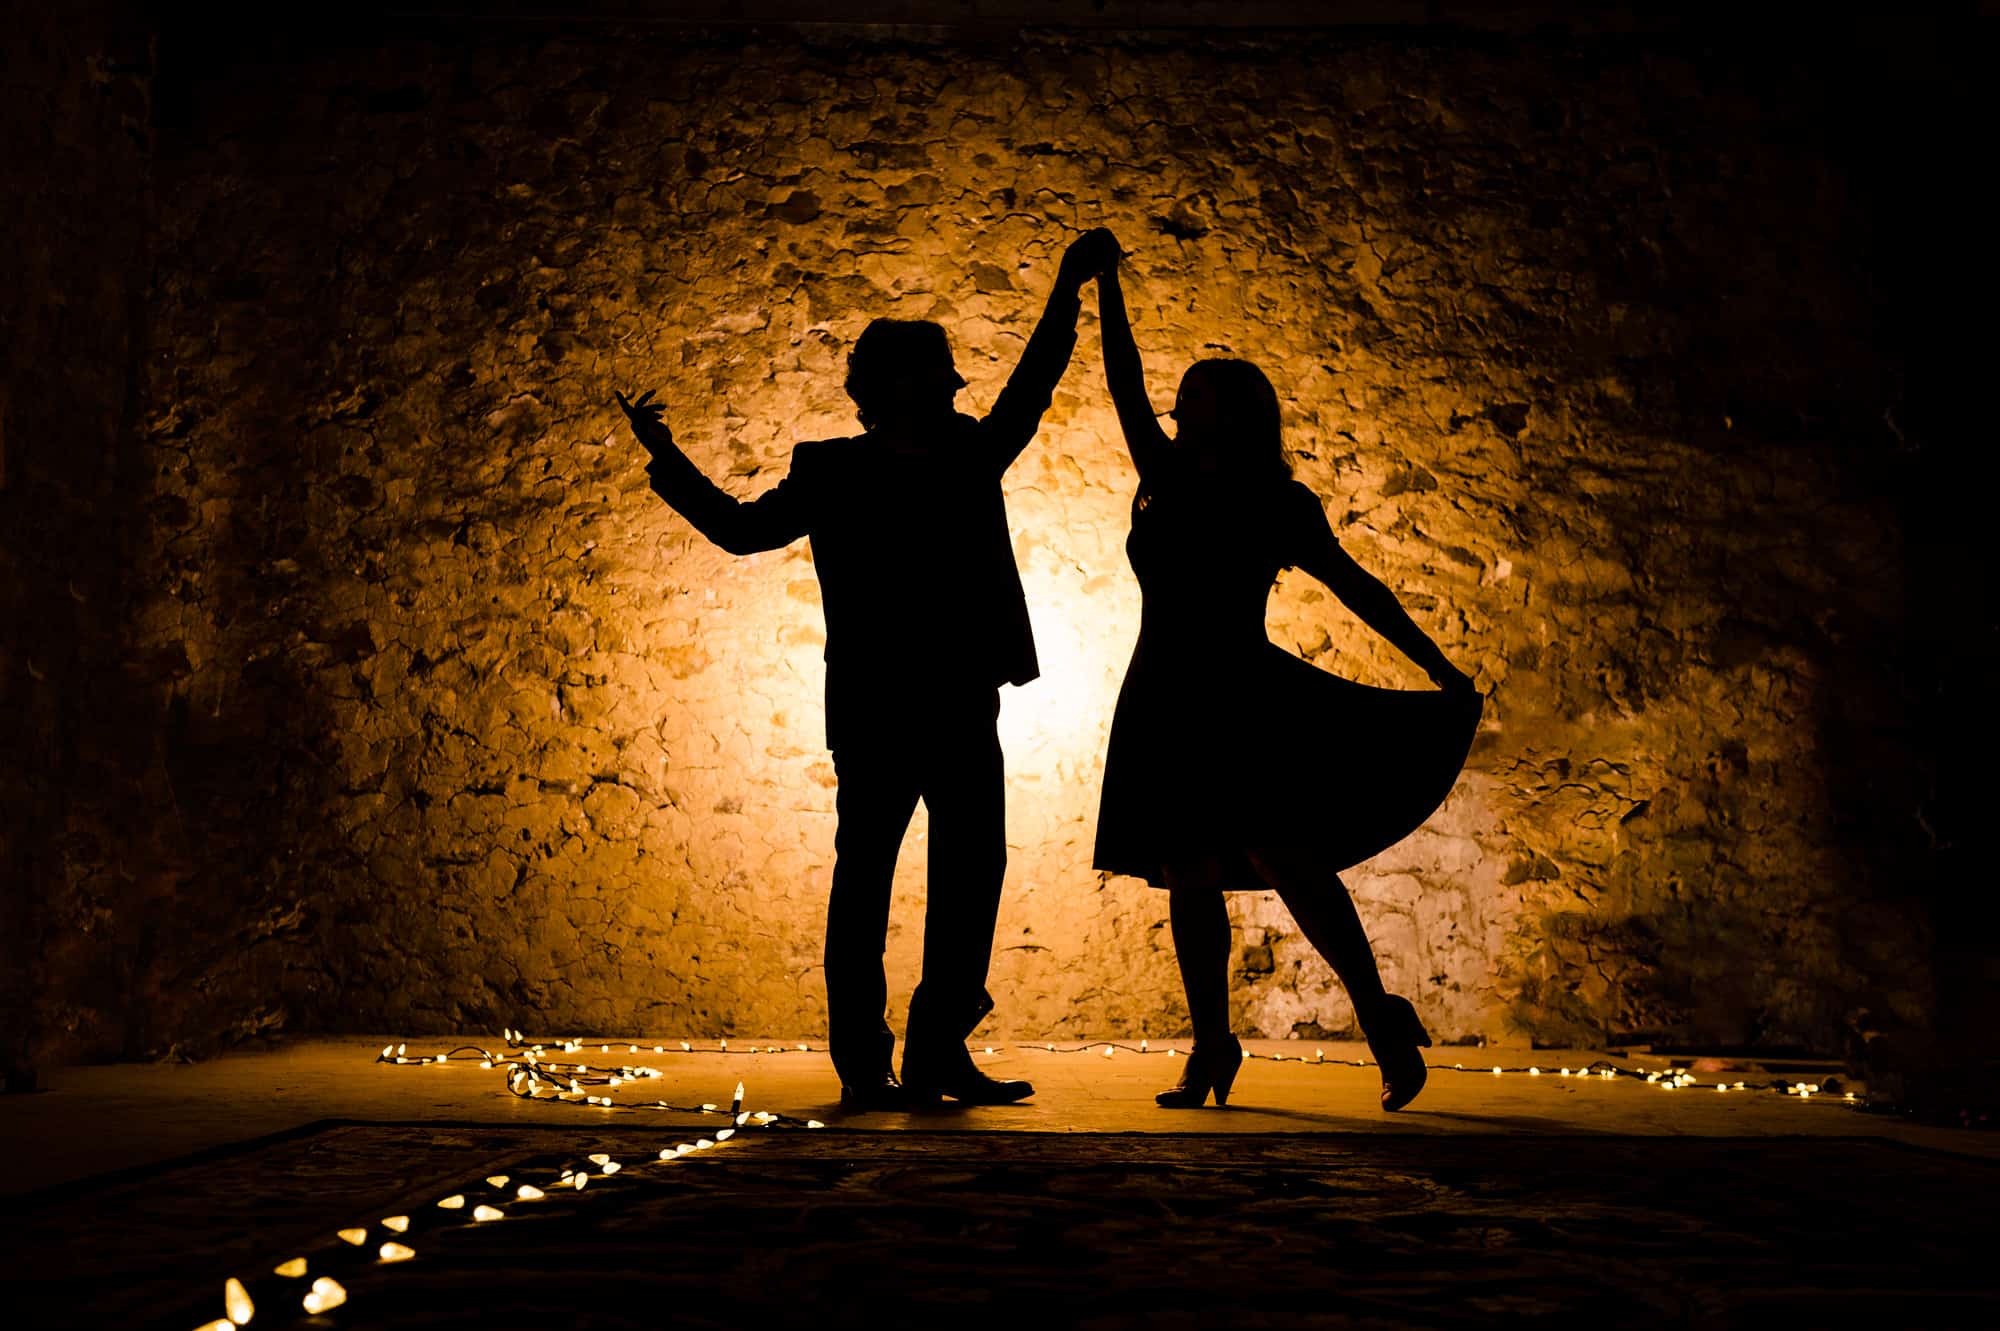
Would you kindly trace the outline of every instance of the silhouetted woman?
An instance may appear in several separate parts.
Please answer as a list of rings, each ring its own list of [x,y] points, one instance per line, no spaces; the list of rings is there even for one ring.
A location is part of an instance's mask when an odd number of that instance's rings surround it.
[[[1282,451],[1277,395],[1263,374],[1244,360],[1197,361],[1183,376],[1172,414],[1179,432],[1169,440],[1151,409],[1116,270],[1099,278],[1108,386],[1139,477],[1127,553],[1144,595],[1140,636],[1118,700],[1109,739],[1094,862],[1099,870],[1137,876],[1168,890],[1171,926],[1196,1041],[1179,1085],[1155,1098],[1164,1107],[1201,1107],[1211,1091],[1223,1105],[1243,1055],[1228,1027],[1229,922],[1223,891],[1274,888],[1307,938],[1340,976],[1382,1073],[1382,1107],[1397,1110],[1419,1092],[1427,1075],[1419,1048],[1431,1042],[1409,1000],[1385,993],[1367,936],[1339,872],[1407,835],[1442,802],[1465,759],[1482,704],[1471,683],[1402,609],[1393,593],[1340,548],[1315,494],[1292,478]],[[1268,591],[1284,567],[1297,567],[1321,581],[1355,614],[1427,672],[1439,692],[1377,689],[1326,673],[1269,642],[1264,627]]]

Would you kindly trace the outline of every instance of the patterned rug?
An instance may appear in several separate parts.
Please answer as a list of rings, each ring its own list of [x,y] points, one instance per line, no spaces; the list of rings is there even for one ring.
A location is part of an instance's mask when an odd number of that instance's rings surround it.
[[[1149,1327],[1484,1326],[1538,1316],[1613,1326],[1760,1325],[1798,1320],[1873,1327],[2000,1326],[1993,1268],[1995,1166],[1863,1139],[1013,1134],[743,1130],[717,1146],[661,1162],[660,1148],[698,1141],[691,1129],[461,1127],[333,1123],[115,1179],[25,1198],[0,1217],[0,1273],[12,1325],[192,1328],[224,1315],[223,1281],[236,1274],[256,1307],[254,1324],[401,1328],[979,1326]],[[346,1304],[310,1319],[300,1303],[317,1277],[337,1280]],[[382,1263],[381,1243],[402,1242],[415,1257]],[[273,1275],[274,1264],[301,1255],[306,1276]],[[358,1247],[335,1235],[343,1226],[367,1229]],[[584,1189],[562,1181],[565,1169],[588,1174]],[[524,1182],[547,1195],[519,1200]]]

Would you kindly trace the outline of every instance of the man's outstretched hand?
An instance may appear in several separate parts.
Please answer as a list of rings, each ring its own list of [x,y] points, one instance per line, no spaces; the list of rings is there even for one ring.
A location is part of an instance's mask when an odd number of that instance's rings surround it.
[[[674,443],[671,431],[662,418],[664,404],[653,402],[654,390],[649,390],[635,399],[629,400],[620,392],[614,391],[614,397],[629,421],[635,437],[652,453],[656,454],[663,449],[673,449]]]
[[[1072,290],[1080,290],[1083,283],[1115,269],[1123,253],[1111,230],[1100,227],[1086,232],[1068,246],[1061,261],[1058,281]]]

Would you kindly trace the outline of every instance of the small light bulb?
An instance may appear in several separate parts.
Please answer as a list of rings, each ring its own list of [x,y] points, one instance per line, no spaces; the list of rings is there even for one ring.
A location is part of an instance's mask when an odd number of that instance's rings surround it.
[[[737,1114],[735,1118],[735,1125],[741,1126],[748,1122],[751,1117],[750,1111],[744,1111]]]
[[[985,1054],[989,1055],[993,1055],[994,1051],[993,1046],[986,1046],[984,1049]]]
[[[225,1309],[228,1320],[236,1326],[248,1325],[254,1315],[255,1307],[247,1291],[239,1279],[230,1276],[225,1283]]]
[[[384,1218],[381,1222],[384,1228],[396,1233],[403,1233],[407,1231],[410,1223],[410,1218],[406,1215],[396,1215]]]
[[[394,1045],[385,1045],[380,1057],[385,1059],[391,1057],[394,1052]]]
[[[484,1180],[488,1185],[497,1189],[505,1187],[510,1180],[508,1175],[500,1174],[498,1175],[489,1176]]]
[[[587,1185],[588,1177],[587,1173],[579,1172],[571,1176],[570,1181],[574,1189],[580,1191]]]
[[[611,1157],[608,1153],[593,1153],[586,1158],[593,1164],[602,1165],[610,1161]]]
[[[602,1168],[602,1172],[607,1176],[618,1173],[622,1168],[622,1165],[616,1161],[612,1161],[605,1164]]]
[[[685,1040],[681,1042],[681,1047],[684,1052],[688,1052],[691,1051],[691,1044]]]
[[[523,1184],[516,1191],[516,1197],[523,1201],[541,1200],[546,1194],[540,1189],[533,1185]]]
[[[396,1048],[396,1054],[400,1057],[406,1054],[407,1048],[407,1043],[399,1043]]]
[[[1315,1054],[1316,1060],[1323,1063],[1325,1058],[1323,1049],[1316,1049]]]
[[[366,1240],[367,1232],[365,1228],[347,1228],[337,1231],[338,1237],[350,1245],[359,1246]]]
[[[825,1127],[824,1123],[816,1119],[808,1120],[806,1127],[809,1129],[819,1129]]]
[[[453,1210],[462,1209],[466,1203],[465,1197],[461,1194],[454,1194],[438,1201],[437,1206],[442,1209]]]
[[[340,1306],[346,1302],[347,1296],[345,1288],[337,1281],[328,1276],[316,1279],[311,1289],[301,1302],[308,1313],[317,1314]]]
[[[1498,1076],[1502,1074],[1502,1069],[1499,1065],[1492,1068],[1492,1075]]]
[[[711,1149],[715,1145],[714,1141],[704,1138],[697,1141],[695,1145],[698,1150],[706,1150]]]
[[[735,1132],[735,1128],[727,1128],[717,1132],[715,1139],[719,1142],[729,1139]]]
[[[302,1277],[306,1272],[308,1268],[306,1259],[302,1257],[295,1257],[284,1262],[273,1268],[273,1273],[286,1278],[295,1278]]]
[[[1528,1071],[1530,1076],[1537,1076],[1541,1075],[1541,1071],[1538,1066],[1531,1066]]]
[[[387,1264],[407,1260],[415,1255],[413,1249],[399,1242],[389,1241],[383,1243],[378,1250],[379,1259]]]
[[[498,1208],[485,1204],[481,1204],[473,1209],[473,1218],[478,1222],[485,1222],[499,1219],[504,1216],[504,1212]]]
[[[1108,1059],[1114,1056],[1114,1047],[1108,1044],[1104,1047],[1103,1056]]]
[[[1148,1052],[1149,1048],[1148,1041],[1144,1038],[1142,1038],[1139,1045],[1140,1052]]]

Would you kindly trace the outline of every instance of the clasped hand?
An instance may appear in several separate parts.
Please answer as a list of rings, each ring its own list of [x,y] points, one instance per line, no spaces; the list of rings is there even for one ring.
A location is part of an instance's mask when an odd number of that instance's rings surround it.
[[[1085,282],[1114,270],[1124,253],[1109,228],[1099,227],[1086,232],[1068,246],[1061,260],[1058,281],[1072,290],[1078,290]]]

